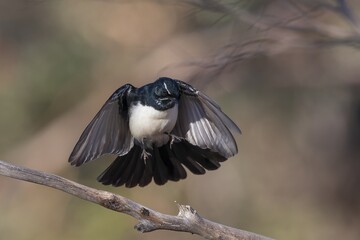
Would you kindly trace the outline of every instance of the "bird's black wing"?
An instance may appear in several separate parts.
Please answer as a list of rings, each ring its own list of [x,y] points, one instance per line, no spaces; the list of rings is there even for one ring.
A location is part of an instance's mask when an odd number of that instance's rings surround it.
[[[79,166],[87,162],[97,158],[105,154],[115,154],[120,156],[128,153],[133,146],[133,138],[129,130],[127,102],[127,94],[135,89],[132,85],[126,84],[118,89],[113,93],[83,132],[73,150],[69,158],[69,162],[73,165]]]
[[[179,102],[178,119],[172,133],[177,136],[185,139],[192,144],[198,146],[203,149],[208,149],[217,153],[226,158],[233,156],[237,153],[237,145],[231,131],[241,133],[239,128],[226,114],[222,112],[219,106],[207,96],[186,83],[179,80],[176,80],[179,86],[181,94]]]

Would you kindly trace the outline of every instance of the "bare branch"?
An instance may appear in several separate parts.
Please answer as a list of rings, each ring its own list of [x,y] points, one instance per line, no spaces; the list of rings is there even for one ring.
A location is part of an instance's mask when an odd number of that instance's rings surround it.
[[[219,224],[208,220],[202,217],[193,209],[189,206],[179,205],[179,212],[177,216],[173,216],[157,212],[153,210],[124,197],[105,191],[94,189],[77,183],[56,175],[34,170],[28,168],[16,166],[0,160],[0,175],[42,185],[60,190],[87,201],[95,203],[112,210],[129,215],[140,221],[135,225],[135,229],[141,232],[149,232],[161,229],[166,230],[186,232],[197,234],[207,239],[217,239],[264,240],[272,240],[269,238],[253,233]]]

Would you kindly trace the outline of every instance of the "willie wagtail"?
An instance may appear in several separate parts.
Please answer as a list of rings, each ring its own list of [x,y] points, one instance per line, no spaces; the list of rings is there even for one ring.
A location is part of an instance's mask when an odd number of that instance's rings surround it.
[[[105,154],[113,154],[118,156],[113,163],[98,177],[98,181],[106,185],[133,187],[138,185],[142,187],[147,185],[154,179],[155,184],[164,185],[168,180],[177,181],[181,179],[185,179],[187,175],[184,166],[188,168],[193,174],[205,174],[205,169],[214,170],[220,167],[220,163],[233,156],[237,153],[237,145],[231,131],[240,133],[240,129],[229,117],[224,114],[216,103],[204,94],[185,82],[161,76],[157,81],[138,88],[128,84],[121,87],[113,93],[83,132],[70,156],[69,161],[72,165],[78,166],[95,159]]]

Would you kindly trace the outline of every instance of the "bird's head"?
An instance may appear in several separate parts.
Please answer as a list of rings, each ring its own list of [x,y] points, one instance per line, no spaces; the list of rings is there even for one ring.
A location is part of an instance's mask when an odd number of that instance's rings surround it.
[[[160,78],[154,82],[153,93],[153,95],[157,104],[160,108],[165,110],[166,109],[172,108],[177,102],[180,96],[180,93],[179,88],[176,82],[172,79],[164,77]]]

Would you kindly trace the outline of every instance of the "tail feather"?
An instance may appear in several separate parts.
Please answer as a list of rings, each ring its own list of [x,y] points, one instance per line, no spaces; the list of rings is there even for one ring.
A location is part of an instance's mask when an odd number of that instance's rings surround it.
[[[139,152],[141,151],[141,148],[137,146],[134,146],[128,154],[121,156],[117,157],[111,165],[102,173],[98,176],[97,180],[105,185],[108,185],[119,186],[123,185],[124,179],[129,177],[128,173],[132,174],[131,173],[130,169],[132,169],[134,164],[134,159],[136,163],[136,156],[139,156]]]
[[[165,165],[167,165],[169,172],[169,180],[175,181],[179,181],[181,179],[185,179],[187,175],[186,171],[184,168],[175,156],[173,152],[171,151],[169,143],[160,147],[159,150],[161,156],[164,161]]]
[[[127,154],[126,156],[121,156],[117,157],[109,167],[98,176],[97,180],[105,185],[115,184],[115,181],[119,178],[120,178],[122,174],[126,168],[130,161],[130,159]]]
[[[140,153],[141,149],[140,151],[137,147],[132,155],[129,155],[130,162],[123,173],[115,182],[114,186],[121,186],[125,184],[130,184],[132,176],[137,173],[135,171],[136,166],[139,161]]]
[[[143,148],[135,144],[133,148],[125,155],[117,157],[113,163],[98,177],[98,181],[106,185],[120,186],[124,185],[129,188],[137,186],[143,187],[149,184],[153,179],[156,184],[161,185],[165,184],[169,180],[174,181],[178,181],[187,177],[187,173],[184,167],[188,169],[195,175],[205,174],[206,170],[214,170],[220,168],[220,163],[227,159],[218,153],[214,152],[209,149],[203,149],[190,143],[183,139],[181,139],[174,142],[170,142],[160,147],[153,147],[153,149],[147,150],[150,154],[146,157],[142,155]]]
[[[134,159],[135,163],[136,161],[136,167],[135,165],[134,171],[131,177],[128,182],[127,181],[125,186],[129,188],[134,187],[139,183],[145,170],[145,162],[140,160]],[[151,178],[150,179],[151,181]]]
[[[188,153],[191,153],[192,158],[197,162],[203,167],[208,170],[215,170],[219,168],[221,166],[219,162],[222,161],[223,157],[222,157],[218,154],[214,152],[194,146],[187,142],[184,142],[184,147]]]
[[[154,180],[156,184],[161,185],[165,184],[168,181],[169,177],[169,169],[165,164],[163,159],[162,159],[158,148],[155,147],[153,150],[154,154],[154,164],[153,166]]]
[[[205,174],[206,170],[195,161],[197,160],[194,160],[191,154],[191,152],[186,151],[186,149],[183,144],[174,143],[172,146],[172,149],[174,153],[178,160],[190,170],[193,174],[200,175]]]
[[[147,185],[151,182],[153,175],[153,155],[149,155],[151,156],[147,159],[146,160],[140,159],[140,161],[143,161],[145,165],[145,168],[141,178],[139,182],[139,186],[142,187],[146,186]]]

